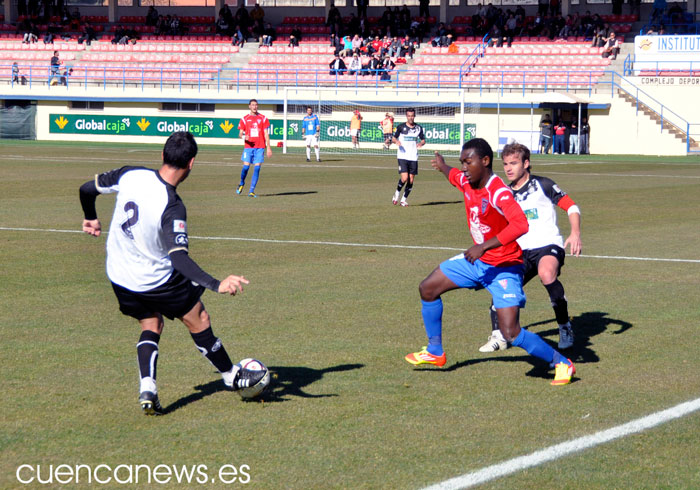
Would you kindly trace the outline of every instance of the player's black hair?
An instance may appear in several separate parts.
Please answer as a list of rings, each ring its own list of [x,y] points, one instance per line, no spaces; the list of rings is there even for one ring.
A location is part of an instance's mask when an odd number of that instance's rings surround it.
[[[472,138],[463,144],[462,151],[470,149],[474,149],[475,153],[481,158],[488,157],[489,159],[489,167],[492,166],[493,160],[493,151],[488,142],[481,138]]]
[[[413,112],[415,116],[416,112],[416,109],[412,107],[410,107],[405,110],[405,113]]]
[[[249,105],[253,102],[254,102],[258,103],[257,99],[250,99],[248,105]]]
[[[521,157],[521,161],[524,163],[526,160],[530,160],[530,151],[528,147],[519,143],[510,143],[505,145],[501,153],[503,159],[504,158],[512,154],[517,154]],[[529,172],[531,171],[531,164],[526,170]]]
[[[311,109],[313,111],[312,105],[311,107],[310,105],[306,107],[306,110]]]
[[[198,147],[193,135],[189,132],[182,131],[173,133],[166,142],[163,149],[163,163],[173,167],[184,169],[196,155],[198,151]]]

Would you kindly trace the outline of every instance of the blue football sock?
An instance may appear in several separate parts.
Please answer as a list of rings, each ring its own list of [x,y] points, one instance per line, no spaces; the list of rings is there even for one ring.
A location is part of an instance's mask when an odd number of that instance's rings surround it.
[[[512,341],[512,345],[520,347],[527,351],[530,354],[552,364],[556,357],[563,358],[563,357],[536,334],[525,329],[521,329],[520,334]]]
[[[443,304],[441,298],[430,302],[421,300],[422,306],[422,314],[425,328],[429,341],[427,349],[431,354],[439,356],[443,354],[442,339],[441,335],[442,329],[442,322]]]
[[[261,167],[260,165],[255,165],[254,168],[252,179],[251,183],[250,192],[254,192],[255,189],[259,178],[259,175]]]
[[[239,186],[243,186],[245,184],[245,180],[248,172],[249,170],[249,165],[244,165],[241,171],[240,178],[241,176],[241,179],[239,185]]]

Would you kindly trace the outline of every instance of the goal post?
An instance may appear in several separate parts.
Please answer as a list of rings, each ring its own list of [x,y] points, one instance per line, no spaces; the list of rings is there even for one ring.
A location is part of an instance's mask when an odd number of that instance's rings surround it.
[[[284,92],[283,117],[283,153],[305,153],[306,145],[301,132],[303,119],[306,114],[307,107],[311,107],[320,120],[321,125],[319,146],[323,154],[385,155],[396,150],[396,146],[392,144],[387,148],[381,124],[388,113],[394,116],[392,134],[398,125],[406,121],[405,114],[407,108],[416,109],[416,123],[423,127],[426,139],[426,148],[419,153],[430,156],[436,150],[448,155],[458,155],[464,142],[476,136],[476,124],[469,121],[469,114],[479,112],[479,104],[465,101],[465,91],[458,89],[425,89],[417,90],[319,88],[285,87]],[[351,119],[356,110],[362,117],[360,131],[356,142],[351,135]]]

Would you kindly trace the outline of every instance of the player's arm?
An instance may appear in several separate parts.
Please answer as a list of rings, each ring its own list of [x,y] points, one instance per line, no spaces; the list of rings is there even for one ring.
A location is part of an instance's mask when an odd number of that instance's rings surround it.
[[[84,215],[82,226],[84,232],[93,236],[100,236],[101,232],[101,224],[98,218],[95,205],[97,196],[101,194],[116,192],[119,180],[122,174],[131,167],[123,167],[101,174],[95,175],[94,179],[86,182],[80,187],[79,192],[81,205]]]
[[[567,194],[557,202],[558,206],[567,212],[570,225],[570,233],[564,244],[564,250],[569,246],[570,248],[570,253],[575,256],[579,256],[582,250],[581,231],[581,216],[579,207],[575,203]]]
[[[400,132],[400,127],[397,127],[396,131],[395,132],[392,137],[392,142],[398,146],[399,148],[402,147],[401,141],[399,140]]]
[[[564,244],[565,249],[570,245],[570,251],[572,255],[579,256],[582,249],[582,244],[580,236],[581,217],[579,208],[570,196],[569,196],[550,179],[541,176],[540,181],[544,193],[552,202],[562,209],[567,212],[570,225],[570,234]]]
[[[445,163],[444,159],[441,154],[437,151],[435,151],[434,157],[431,161],[431,165],[434,169],[438,170],[444,174],[449,181],[450,176],[450,172],[455,168],[450,166]]]
[[[263,133],[265,142],[267,158],[272,156],[271,144],[270,140],[269,127],[265,129]]]
[[[418,136],[419,140],[420,140],[418,144],[417,143],[417,148],[419,148],[423,147],[426,143],[425,136],[423,131],[422,128]]]
[[[305,128],[306,120],[305,117],[302,121],[302,125],[301,134],[303,138],[305,135]]]

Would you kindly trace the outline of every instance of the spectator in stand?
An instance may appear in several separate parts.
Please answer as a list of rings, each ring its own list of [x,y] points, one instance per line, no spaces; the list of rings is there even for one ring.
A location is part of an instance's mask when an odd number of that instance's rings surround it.
[[[219,18],[223,17],[228,24],[231,25],[233,24],[233,14],[230,9],[228,5],[229,4],[224,3],[224,4],[218,13]]]
[[[123,42],[121,42],[122,38],[126,37],[128,42],[128,40],[127,31],[123,25],[119,25],[115,31],[114,36],[111,41],[112,44],[127,44]]]
[[[381,53],[382,47],[382,40],[378,37],[374,37],[376,38],[372,39],[368,46],[368,54],[372,55],[376,53]]]
[[[236,25],[232,36],[232,45],[236,46],[243,47],[245,43],[245,37],[239,25]]]
[[[399,20],[399,27],[402,32],[407,32],[410,26],[411,22],[411,13],[409,9],[405,3],[400,11]]]
[[[590,127],[585,116],[582,119],[580,130],[580,150],[581,154],[589,154],[589,139]]]
[[[340,38],[334,33],[330,33],[330,46],[333,47],[334,51],[334,55],[339,55],[342,49],[342,46]]]
[[[368,66],[369,74],[373,76],[377,76],[381,74],[382,68],[382,62],[379,53],[375,53],[371,59]]]
[[[261,38],[261,44],[264,46],[271,46],[276,38],[276,30],[272,27],[270,23],[267,23],[264,31]]]
[[[328,18],[325,24],[332,29],[334,25],[342,23],[342,16],[339,10],[332,1],[329,9]]]
[[[400,47],[399,56],[404,58],[408,56],[412,60],[415,51],[415,47],[408,33],[404,38]]]
[[[176,13],[174,14],[171,21],[170,26],[170,34],[175,35],[181,35],[183,31],[182,28],[179,18]]]
[[[330,62],[329,67],[330,68],[329,75],[342,75],[346,72],[347,68],[343,60],[336,54],[334,60]]]
[[[13,62],[11,70],[12,79],[12,83],[19,83],[19,75],[20,77],[19,67],[17,62]]]
[[[354,53],[350,62],[348,69],[348,75],[356,75],[354,74],[360,75],[362,72],[362,64],[358,54]]]
[[[604,23],[602,27],[599,26],[595,28],[591,47],[603,47],[609,37],[610,29],[607,23]]]
[[[70,25],[71,29],[74,30],[78,30],[80,29],[81,21],[81,15],[79,10],[77,6],[75,8],[71,14]]]
[[[97,38],[96,32],[92,27],[88,21],[84,25],[80,35],[77,40],[78,44],[82,44],[84,42],[87,46],[91,45],[91,42]]]
[[[391,71],[395,68],[395,64],[389,56],[387,56],[383,59],[380,79],[388,81],[391,80]]]
[[[430,16],[429,8],[430,0],[419,0],[419,17],[422,17],[426,19]]]
[[[245,7],[245,3],[242,3],[240,7],[238,8],[234,17],[234,22],[240,26],[243,33],[249,32],[249,29],[252,24],[249,13]]]
[[[611,60],[615,60],[620,51],[620,45],[619,41],[616,37],[615,32],[611,31],[609,37],[605,39],[605,43],[601,55],[604,58],[610,58]]]
[[[48,85],[52,85],[53,80],[59,76],[60,64],[59,53],[58,51],[54,51],[53,55],[50,60],[50,72],[48,80]],[[58,83],[58,80],[55,81]]]
[[[369,0],[356,0],[357,12],[357,17],[360,18],[367,17],[367,9],[369,2]]]
[[[518,22],[515,14],[511,13],[505,23],[505,30],[504,34],[507,39],[508,45],[510,47],[512,43],[513,38],[518,34]]]
[[[554,154],[566,154],[566,146],[565,142],[566,128],[565,124],[560,120],[554,128],[555,138],[555,143]]]
[[[69,78],[72,76],[73,72],[73,68],[66,68],[61,75],[60,80],[60,85],[67,86]]]
[[[227,36],[231,35],[230,29],[230,25],[229,21],[226,16],[220,15],[217,20],[215,28],[216,30],[216,34],[223,36]]]
[[[32,22],[28,22],[28,25],[23,35],[23,39],[22,43],[27,44],[36,43],[38,40],[38,31],[36,25]]]
[[[293,36],[296,41],[296,45],[298,46],[302,39],[303,35],[301,30],[298,25],[295,25],[290,34]]]
[[[263,22],[264,20],[265,13],[258,3],[255,3],[255,7],[251,10],[250,15],[251,20],[254,22],[258,21]]]
[[[342,39],[343,43],[343,48],[340,52],[339,55],[342,57],[346,57],[351,55],[353,50],[352,44],[352,40],[349,35],[345,35]]]
[[[44,35],[42,40],[43,40],[44,45],[49,44],[53,44],[54,42],[55,31],[54,33],[55,26],[53,24],[49,24],[51,25],[47,26],[47,30]]]
[[[539,125],[541,132],[539,145],[539,149],[540,153],[544,154],[548,154],[552,146],[553,125],[549,114],[545,114],[542,119]]]
[[[359,53],[362,46],[363,42],[362,38],[357,34],[355,34],[352,39],[351,42],[351,49],[352,53]]]
[[[157,11],[154,6],[149,6],[147,13],[145,22],[146,26],[156,26],[159,19],[159,16]]]
[[[571,124],[570,128],[569,143],[569,153],[574,154],[579,154],[580,149],[579,142],[579,136],[578,132],[579,132],[578,126],[575,120]]]
[[[648,24],[654,24],[657,20],[660,22],[662,21],[664,12],[667,6],[667,0],[654,0],[649,20]]]
[[[299,39],[295,37],[296,36],[292,33],[289,38],[288,47],[299,47]]]

